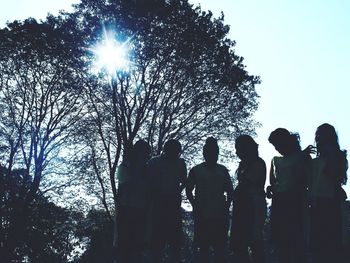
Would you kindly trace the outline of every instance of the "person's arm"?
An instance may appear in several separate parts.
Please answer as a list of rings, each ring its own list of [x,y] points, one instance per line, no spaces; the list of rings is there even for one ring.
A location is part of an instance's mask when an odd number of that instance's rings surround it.
[[[226,199],[227,206],[229,209],[233,200],[233,186],[231,178],[227,169],[225,167],[226,171],[226,174],[224,180],[224,189],[227,195],[227,201]]]
[[[272,159],[270,167],[270,171],[269,176],[270,184],[266,189],[266,194],[267,198],[271,199],[272,198],[274,185],[276,181],[276,179],[274,173],[274,168],[275,170],[274,163],[274,159]]]
[[[180,175],[180,192],[182,192],[186,186],[187,176],[187,169],[185,161],[182,159],[181,158],[182,162],[182,166],[181,171],[179,177]]]
[[[246,179],[249,183],[260,187],[261,185],[264,187],[266,179],[266,165],[264,161],[260,158],[252,165],[251,170],[247,175]]]
[[[299,183],[302,190],[305,191],[309,188],[310,184],[310,178],[309,174],[311,169],[311,163],[312,159],[310,155],[311,154],[305,154],[307,153],[303,152],[301,165],[302,165],[300,174],[301,174],[300,182]]]
[[[155,200],[154,199],[157,195],[159,190],[158,188],[159,180],[157,168],[157,158],[156,160],[153,156],[147,163],[147,167],[149,179],[149,188],[151,195],[151,200]]]
[[[193,191],[195,187],[195,175],[193,169],[191,169],[189,173],[189,175],[187,179],[186,188],[186,195],[193,208],[195,207],[195,199],[193,193]]]

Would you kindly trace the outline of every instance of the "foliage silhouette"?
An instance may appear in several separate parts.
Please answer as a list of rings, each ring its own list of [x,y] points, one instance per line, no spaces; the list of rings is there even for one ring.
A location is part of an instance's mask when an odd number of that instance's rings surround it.
[[[29,189],[23,193],[23,208],[28,208],[39,192],[48,193],[52,190],[67,189],[77,175],[84,175],[81,186],[98,197],[107,213],[107,217],[114,225],[113,244],[117,241],[116,220],[118,193],[116,175],[116,170],[122,158],[127,159],[130,146],[137,138],[144,138],[152,147],[154,154],[159,154],[165,141],[172,138],[180,139],[186,156],[195,156],[201,141],[210,135],[225,141],[232,140],[239,132],[253,133],[256,123],[251,119],[257,107],[257,94],[254,86],[260,82],[258,77],[248,74],[243,63],[243,59],[234,52],[235,42],[228,38],[229,28],[224,22],[224,17],[214,18],[211,12],[204,12],[198,7],[194,7],[186,1],[156,1],[147,9],[141,8],[147,1],[132,1],[82,0],[72,13],[63,13],[58,16],[48,16],[46,20],[39,23],[31,18],[22,23],[15,21],[0,31],[0,95],[1,113],[0,134],[2,163],[10,172],[16,168],[25,168],[29,175]],[[105,31],[113,29],[120,41],[128,41],[132,51],[129,56],[131,62],[129,70],[116,72],[112,77],[103,72],[92,72],[91,66],[95,58],[91,50],[101,39]]]
[[[31,213],[29,208],[38,196],[39,186],[42,193],[63,187],[68,186],[73,178],[71,168],[66,160],[70,158],[68,139],[71,135],[73,126],[81,116],[82,104],[80,97],[79,75],[76,69],[79,65],[78,60],[69,56],[73,42],[70,35],[57,26],[54,19],[49,19],[43,23],[38,23],[31,18],[22,23],[17,21],[0,30],[0,103],[1,107],[0,118],[0,146],[1,165],[6,168],[6,178],[10,181],[16,176],[13,171],[21,168],[23,180],[15,182],[19,185],[19,191],[11,192],[7,195],[1,192],[2,202],[6,202],[8,196],[17,202],[13,209],[18,216],[10,218],[9,226],[20,227],[23,221],[23,228]],[[17,235],[11,236],[11,241],[3,244],[5,253],[8,257],[15,249],[16,244],[23,238],[20,230]],[[59,159],[61,166],[56,167]],[[57,178],[57,172],[62,176]]]
[[[185,156],[195,156],[201,141],[210,135],[218,137],[223,141],[231,140],[240,132],[253,133],[256,124],[251,118],[257,107],[257,96],[254,86],[259,83],[259,78],[248,74],[243,63],[243,59],[234,52],[235,42],[228,38],[229,28],[224,22],[224,17],[214,18],[211,12],[204,12],[198,7],[194,8],[186,1],[165,1],[155,9],[141,14],[136,10],[139,6],[127,1],[95,1],[85,0],[76,6],[75,12],[64,16],[68,25],[75,25],[76,35],[82,36],[79,45],[89,50],[102,40],[105,32],[115,31],[119,41],[128,41],[131,49],[129,56],[131,63],[127,71],[117,71],[111,76],[104,72],[100,72],[93,75],[86,73],[87,79],[84,84],[87,114],[79,127],[81,134],[79,141],[88,146],[85,157],[89,165],[87,173],[98,179],[89,186],[96,189],[110,218],[115,221],[115,211],[117,211],[117,184],[115,176],[116,169],[122,158],[128,158],[129,147],[137,138],[143,138],[151,145],[154,154],[159,154],[165,141],[173,137],[182,141]],[[88,52],[84,60],[93,64],[94,56],[93,52]],[[86,68],[90,73],[92,69]]]

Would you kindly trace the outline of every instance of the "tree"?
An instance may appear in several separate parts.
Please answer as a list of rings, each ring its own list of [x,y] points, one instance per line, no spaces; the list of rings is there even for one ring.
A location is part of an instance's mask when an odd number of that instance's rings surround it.
[[[108,220],[108,216],[104,210],[93,210],[95,209],[89,211],[84,222],[84,226],[81,230],[82,238],[88,237],[86,249],[77,262],[82,263],[108,262],[111,262],[113,254],[112,247],[113,232],[113,228],[112,221]]]
[[[96,176],[101,195],[102,202],[112,221],[118,206],[117,195],[116,169],[122,157],[127,159],[130,146],[138,138],[145,138],[152,146],[155,154],[159,154],[165,141],[171,138],[181,139],[186,156],[194,156],[198,151],[201,142],[209,135],[230,141],[239,133],[252,133],[256,124],[251,118],[257,107],[257,96],[254,86],[259,83],[259,78],[248,74],[243,63],[243,58],[235,54],[234,49],[235,42],[228,38],[229,28],[224,22],[224,17],[214,18],[211,12],[204,12],[198,7],[194,8],[185,0],[177,0],[163,1],[146,12],[140,12],[139,1],[100,1],[84,0],[76,7],[74,14],[67,14],[67,19],[72,21],[80,35],[85,35],[81,44],[90,50],[112,29],[118,39],[128,44],[132,51],[129,58],[131,62],[129,70],[118,71],[112,76],[104,72],[89,76],[85,89],[89,112],[81,126],[81,134],[90,150],[87,154],[88,171]],[[93,65],[94,55],[91,51],[85,59],[90,60]]]
[[[63,164],[66,159],[71,159],[70,138],[74,132],[73,127],[82,115],[83,105],[80,99],[81,88],[80,65],[76,57],[73,36],[59,27],[59,20],[49,16],[46,22],[39,24],[34,19],[29,19],[22,23],[16,21],[0,31],[0,119],[1,165],[5,167],[7,172],[5,176],[9,182],[13,179],[12,170],[17,169],[23,169],[23,180],[19,181],[20,191],[5,191],[9,189],[3,189],[0,194],[1,208],[10,198],[17,204],[13,206],[16,216],[10,217],[9,228],[17,232],[16,236],[11,234],[2,245],[1,250],[5,257],[11,259],[16,248],[23,241],[20,229],[24,229],[30,214],[29,207],[36,198],[40,186],[42,186],[41,193],[60,187],[67,186],[71,182],[69,166]],[[64,177],[66,171],[68,177]],[[0,214],[2,221],[4,216]]]
[[[82,157],[78,171],[94,177],[87,178],[95,188],[110,219],[114,226],[113,245],[116,246],[117,235],[116,226],[116,213],[118,209],[116,170],[123,157],[127,161],[130,147],[137,138],[144,138],[151,144],[154,154],[159,154],[165,141],[171,138],[181,139],[186,156],[195,157],[203,141],[209,135],[218,137],[221,141],[231,141],[239,132],[252,133],[256,124],[251,118],[257,107],[257,96],[254,86],[260,82],[258,77],[248,74],[243,63],[243,58],[235,54],[234,48],[235,42],[228,38],[229,28],[224,22],[224,17],[214,18],[211,12],[204,12],[198,7],[191,6],[187,0],[149,1],[153,3],[145,11],[142,7],[147,1],[103,0],[82,0],[73,13],[48,18],[40,23],[30,19],[23,23],[15,22],[0,31],[0,103],[2,110],[0,114],[0,153],[9,178],[15,168],[24,168],[25,186],[19,195],[17,220],[8,223],[15,228],[28,219],[28,209],[39,193],[68,186],[72,179],[61,175],[74,173],[66,160],[72,160],[71,155],[77,153]],[[109,34],[130,47],[130,66],[128,70],[109,72],[93,72],[91,66],[95,58],[94,46],[102,40],[105,34]],[[21,240],[16,237],[1,249],[10,255]],[[7,197],[5,188],[1,193],[1,202],[5,201]],[[60,174],[60,177],[49,175],[53,173]],[[58,179],[66,178],[61,183]]]
[[[25,169],[11,171],[10,177],[9,172],[5,167],[0,167],[0,184],[3,195],[1,199],[1,228],[0,243],[7,245],[1,247],[2,251],[9,248],[9,244],[15,246],[15,250],[11,255],[11,259],[21,262],[47,263],[46,262],[64,263],[79,256],[79,253],[75,252],[86,236],[81,235],[80,231],[84,217],[82,213],[72,211],[68,209],[60,207],[51,202],[39,192],[34,200],[25,208],[31,212],[26,214],[26,220],[23,220],[23,207],[19,198],[24,190],[28,190],[31,181]],[[8,262],[10,254],[2,253],[2,260]],[[13,239],[19,235],[19,240]],[[17,242],[14,244],[10,243]]]

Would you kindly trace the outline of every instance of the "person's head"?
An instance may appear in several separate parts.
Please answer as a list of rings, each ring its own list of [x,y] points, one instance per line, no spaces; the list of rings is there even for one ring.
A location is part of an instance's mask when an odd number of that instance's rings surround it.
[[[163,153],[167,158],[174,159],[179,158],[180,154],[181,154],[182,148],[181,144],[178,140],[174,139],[169,139],[171,140],[166,141],[163,148]]]
[[[291,134],[287,129],[283,128],[277,128],[277,129],[273,131],[270,135],[268,139],[269,141],[282,156],[287,155],[301,150],[299,139],[299,135],[297,134]]]
[[[327,123],[324,123],[317,128],[315,135],[315,139],[317,150],[317,156],[325,157],[328,159],[326,169],[331,169],[332,173],[336,174],[337,183],[338,181],[342,184],[346,184],[347,180],[347,171],[348,167],[347,156],[347,150],[341,150],[339,145],[338,138],[335,128],[331,125]]]
[[[133,161],[142,162],[147,162],[150,157],[151,152],[151,148],[149,144],[145,141],[143,140],[139,140],[133,145],[132,150],[132,157]]]
[[[338,141],[338,137],[335,128],[331,125],[327,123],[324,123],[317,128],[315,135],[315,139],[317,150],[318,155],[325,155],[327,151],[331,148],[334,150],[340,150],[340,147]]]
[[[239,158],[243,161],[245,161],[254,159],[258,157],[258,145],[251,136],[247,135],[240,135],[240,136],[236,138],[235,143],[236,153]]]
[[[216,163],[218,161],[219,149],[216,139],[212,137],[208,137],[203,148],[203,155],[206,162],[212,164]]]

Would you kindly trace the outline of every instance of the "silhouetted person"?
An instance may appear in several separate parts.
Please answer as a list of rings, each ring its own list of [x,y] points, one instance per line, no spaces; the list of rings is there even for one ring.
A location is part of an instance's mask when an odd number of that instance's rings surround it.
[[[147,166],[147,162],[150,157],[151,149],[148,143],[142,140],[138,140],[132,148],[129,160],[123,162],[118,168],[117,175],[119,183],[118,190],[119,209],[118,214],[118,240],[121,262],[134,263],[142,262],[142,250],[144,245],[145,239],[146,218],[147,212],[150,206],[150,197],[151,193],[150,176]]]
[[[234,192],[233,215],[231,231],[231,244],[236,255],[239,263],[245,263],[249,262],[260,263],[265,262],[263,234],[263,230],[267,210],[264,190],[266,178],[266,166],[264,160],[259,157],[258,152],[258,146],[251,136],[243,135],[237,138],[235,143],[236,153],[240,160],[239,166],[236,172],[238,184]],[[248,248],[251,250],[251,255],[249,255]]]
[[[162,252],[167,243],[170,247],[170,256],[173,262],[180,262],[180,250],[182,239],[181,206],[181,202],[182,198],[181,193],[185,187],[187,172],[185,161],[180,156],[182,149],[180,142],[177,140],[171,139],[166,142],[162,154],[153,158],[149,162],[149,167],[151,172],[153,188],[153,201],[152,224],[152,251],[153,261],[151,262],[157,263],[161,261]]]
[[[346,182],[347,176],[346,172],[348,167],[346,152],[341,150],[338,142],[338,138],[334,127],[328,124],[323,124],[317,128],[315,136],[317,151],[317,157],[311,161],[310,181],[311,213],[311,243],[313,258],[313,262],[317,263],[342,262],[342,232],[342,222],[341,209],[343,204],[346,199],[346,194],[342,187]]]
[[[272,160],[270,174],[270,181],[271,187],[268,187],[268,192],[272,192],[272,212],[271,216],[272,232],[272,236],[278,252],[279,262],[285,263],[294,262],[304,262],[305,258],[305,248],[306,244],[305,235],[305,228],[306,194],[307,176],[306,174],[307,164],[311,158],[308,151],[301,151],[298,134],[292,134],[287,130],[283,128],[278,128],[270,134],[269,141],[282,156],[274,157]]]
[[[196,242],[200,249],[200,263],[209,262],[209,249],[211,245],[214,250],[216,262],[224,262],[227,240],[229,208],[232,201],[233,188],[229,173],[226,167],[217,163],[219,151],[216,139],[209,137],[206,141],[203,149],[203,153],[205,161],[191,169],[188,177],[186,191],[187,196],[193,208],[195,219],[195,236]],[[195,196],[192,195],[195,188]]]

